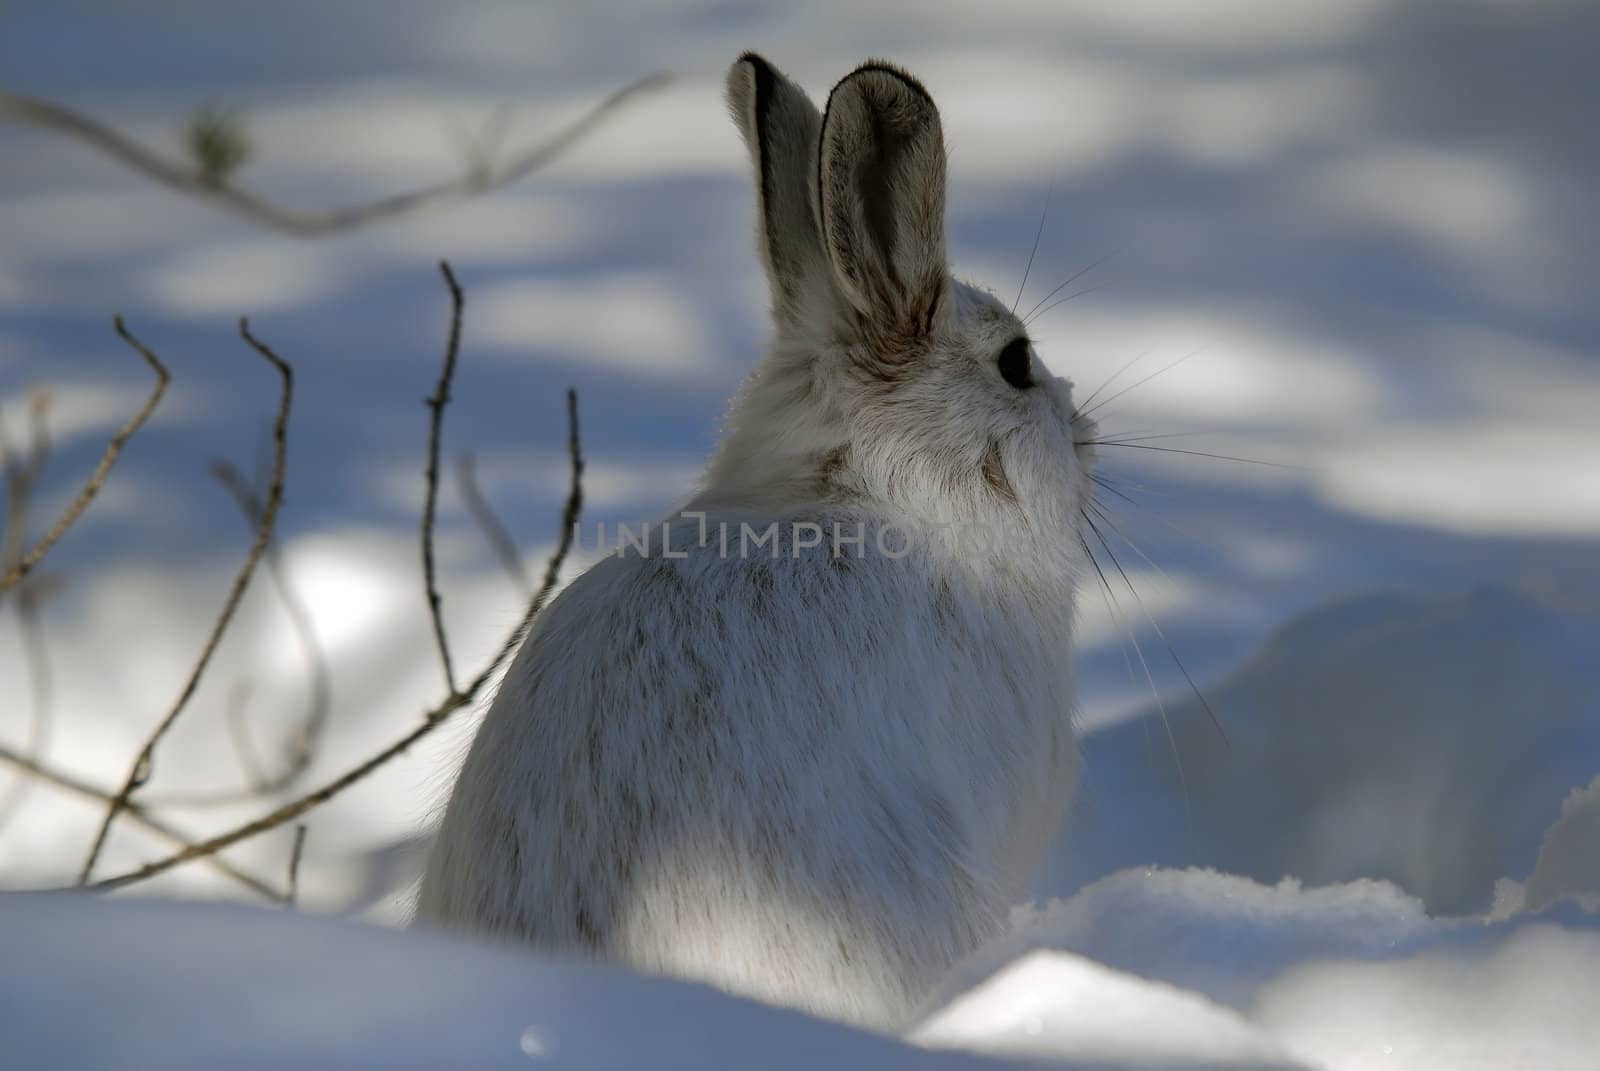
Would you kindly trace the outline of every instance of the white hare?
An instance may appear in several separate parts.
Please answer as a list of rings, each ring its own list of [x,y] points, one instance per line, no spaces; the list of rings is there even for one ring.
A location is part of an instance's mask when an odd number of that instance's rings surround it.
[[[946,158],[937,108],[918,81],[886,63],[867,62],[834,86],[824,113],[760,56],[745,54],[727,76],[728,101],[754,161],[759,246],[770,279],[775,341],[736,399],[699,493],[649,545],[605,557],[558,596],[533,624],[467,756],[426,866],[418,920],[711,982],[730,990],[887,1030],[903,1026],[948,967],[1001,928],[1063,818],[1075,777],[1070,646],[1075,578],[1086,563],[1078,522],[1088,495],[1087,421],[1076,425],[1070,383],[1048,375],[1007,305],[948,274],[944,234]]]

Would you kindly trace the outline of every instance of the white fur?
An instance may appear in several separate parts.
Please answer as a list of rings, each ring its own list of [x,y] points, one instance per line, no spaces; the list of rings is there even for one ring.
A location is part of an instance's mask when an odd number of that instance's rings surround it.
[[[535,621],[466,759],[425,871],[419,920],[710,981],[736,991],[883,1029],[905,1025],[946,968],[1000,928],[1062,820],[1075,776],[1070,639],[1088,456],[1073,444],[1071,386],[1032,363],[1038,385],[1022,391],[1004,382],[994,359],[1023,327],[992,295],[951,279],[943,261],[944,156],[936,111],[914,80],[881,64],[865,66],[838,84],[823,122],[802,93],[758,57],[746,56],[729,73],[729,101],[755,159],[761,249],[773,285],[775,344],[738,396],[700,492],[672,525],[672,549],[609,556],[576,580]],[[780,522],[779,557],[739,538]]]

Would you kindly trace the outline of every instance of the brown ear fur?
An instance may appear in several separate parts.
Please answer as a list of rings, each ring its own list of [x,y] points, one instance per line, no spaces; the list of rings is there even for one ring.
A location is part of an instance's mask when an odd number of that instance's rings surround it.
[[[823,243],[838,286],[869,335],[913,339],[928,334],[948,280],[944,233],[946,159],[938,110],[925,88],[908,74],[888,64],[872,60],[841,80],[831,92],[822,125],[817,174]]]
[[[816,279],[826,279],[826,260],[822,250],[813,183],[821,117],[805,93],[757,53],[747,51],[729,70],[726,86],[729,109],[747,145],[754,166],[757,201],[758,246],[768,273],[774,313],[780,320],[799,316],[802,291]]]

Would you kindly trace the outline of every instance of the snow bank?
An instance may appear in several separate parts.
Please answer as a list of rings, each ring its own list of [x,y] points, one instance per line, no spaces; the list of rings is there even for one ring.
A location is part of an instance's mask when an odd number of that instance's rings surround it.
[[[1563,804],[1561,818],[1545,834],[1536,866],[1526,888],[1526,908],[1538,911],[1569,896],[1589,911],[1600,912],[1600,776],[1584,789],[1575,790]]]
[[[927,1019],[910,1035],[918,1044],[983,1051],[1017,1057],[1050,1058],[1070,1053],[1080,1058],[1143,1066],[1192,1064],[1197,1061],[1244,1067],[1289,1067],[1292,1059],[1270,1036],[1237,1013],[1196,993],[1139,978],[1070,954],[1040,951],[1028,953]]]
[[[702,986],[646,978],[598,966],[542,960],[505,949],[419,932],[401,932],[328,918],[231,905],[170,901],[107,900],[75,895],[16,895],[0,898],[0,947],[6,948],[8,968],[0,978],[0,1023],[5,1023],[4,1066],[12,1071],[117,1067],[171,1071],[234,1069],[398,1069],[663,1068],[981,1068],[997,1066],[985,1057],[927,1054],[893,1041],[728,996]]]
[[[1600,918],[1567,909],[1561,921],[1526,915],[1490,922],[1487,917],[1429,918],[1420,901],[1385,882],[1363,881],[1311,889],[1289,879],[1272,886],[1210,871],[1125,870],[1087,887],[1072,898],[1017,911],[1012,933],[959,968],[947,989],[954,994],[1035,949],[1058,949],[1205,997],[1236,1012],[1257,1035],[1241,1034],[1239,1023],[1217,1018],[1209,1037],[1233,1045],[1207,1058],[1267,1059],[1277,1052],[1316,1068],[1589,1068],[1600,1043],[1600,947]],[[1146,1025],[1125,1038],[1146,1051],[1163,1040]],[[1053,1016],[1024,1003],[1043,1022],[1075,1013],[1059,1004]],[[1190,1020],[1175,1013],[1168,1021],[1180,1028]],[[1261,1038],[1271,1038],[1277,1049],[1257,1049]],[[1071,980],[1078,968],[1063,965],[1063,978]],[[946,1014],[969,998],[957,998]]]
[[[25,894],[0,898],[0,940],[14,968],[0,978],[0,1021],[7,1023],[7,1067],[318,1068],[808,1068],[845,1069],[999,1068],[1020,1057],[1036,1067],[1445,1068],[1588,1068],[1600,1043],[1600,919],[1436,920],[1414,899],[1378,881],[1309,890],[1290,880],[1271,887],[1207,871],[1131,871],[1097,882],[1073,898],[1017,912],[1015,931],[954,973],[947,1002],[901,1042],[721,994],[709,988],[430,934],[230,905]]]
[[[1394,881],[1438,916],[1487,911],[1498,879],[1531,875],[1543,835],[1561,813],[1563,799],[1600,769],[1600,597],[1488,584],[1468,593],[1383,592],[1335,600],[1286,623],[1233,675],[1203,690],[1228,735],[1225,742],[1195,700],[1166,704],[1173,734],[1170,744],[1158,711],[1084,738],[1085,772],[1065,845],[1065,862],[1041,894],[1062,895],[1102,876],[1134,866],[1207,866],[1271,883],[1291,874],[1312,885],[1374,878]],[[1600,859],[1600,834],[1590,831],[1588,860]]]
[[[1554,926],[1532,925],[1499,937],[1482,936],[1469,944],[1414,957],[1372,961],[1341,961],[1307,964],[1288,971],[1261,989],[1252,1012],[1253,1019],[1313,1065],[1351,1071],[1369,1068],[1403,1068],[1409,1071],[1530,1068],[1542,1071],[1593,1071],[1600,1048],[1600,1024],[1594,1016],[1600,1005],[1600,934],[1571,932]]]

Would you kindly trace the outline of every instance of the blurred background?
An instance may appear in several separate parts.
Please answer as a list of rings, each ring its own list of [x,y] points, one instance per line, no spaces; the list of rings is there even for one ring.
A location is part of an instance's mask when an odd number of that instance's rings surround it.
[[[688,495],[730,395],[761,353],[767,331],[746,158],[720,98],[723,71],[743,49],[758,49],[815,95],[869,55],[914,71],[940,102],[950,154],[949,231],[956,272],[1011,299],[1039,238],[1021,309],[1083,271],[1033,329],[1046,363],[1106,399],[1101,427],[1178,450],[1103,450],[1118,569],[1080,600],[1084,779],[1072,827],[1039,892],[1059,895],[1122,866],[1202,864],[1267,880],[1395,879],[1441,914],[1487,910],[1499,879],[1527,880],[1564,797],[1600,772],[1600,216],[1593,66],[1600,7],[1583,0],[1151,0],[1140,2],[497,3],[0,0],[0,91],[52,102],[190,167],[197,116],[225,139],[216,177],[289,209],[318,212],[431,185],[535,146],[624,85],[659,70],[673,81],[632,97],[554,162],[517,182],[324,236],[293,236],[137,173],[65,131],[0,107],[0,410],[12,469],[25,469],[33,427],[49,441],[29,502],[25,544],[54,521],[149,387],[148,371],[110,329],[115,313],[172,368],[173,386],[86,516],[0,605],[0,745],[110,792],[184,681],[250,541],[250,526],[217,463],[260,485],[277,382],[235,334],[239,315],[297,369],[285,498],[270,559],[138,797],[188,837],[224,829],[324,781],[398,737],[441,697],[416,549],[428,413],[450,311],[435,262],[449,259],[468,294],[461,363],[445,424],[438,548],[445,616],[464,675],[488,659],[526,600],[473,515],[473,488],[492,504],[534,577],[552,548],[566,483],[563,389],[576,387],[582,410],[588,523],[649,520]],[[309,816],[300,887],[307,906],[393,916],[479,708]],[[0,763],[0,884],[57,885],[75,878],[104,804]],[[277,792],[239,794],[326,713],[308,770]],[[118,822],[97,872],[110,875],[169,850],[132,821]],[[229,851],[236,865],[280,882],[292,834],[287,825]],[[251,896],[215,870],[189,865],[142,887],[190,895]]]

